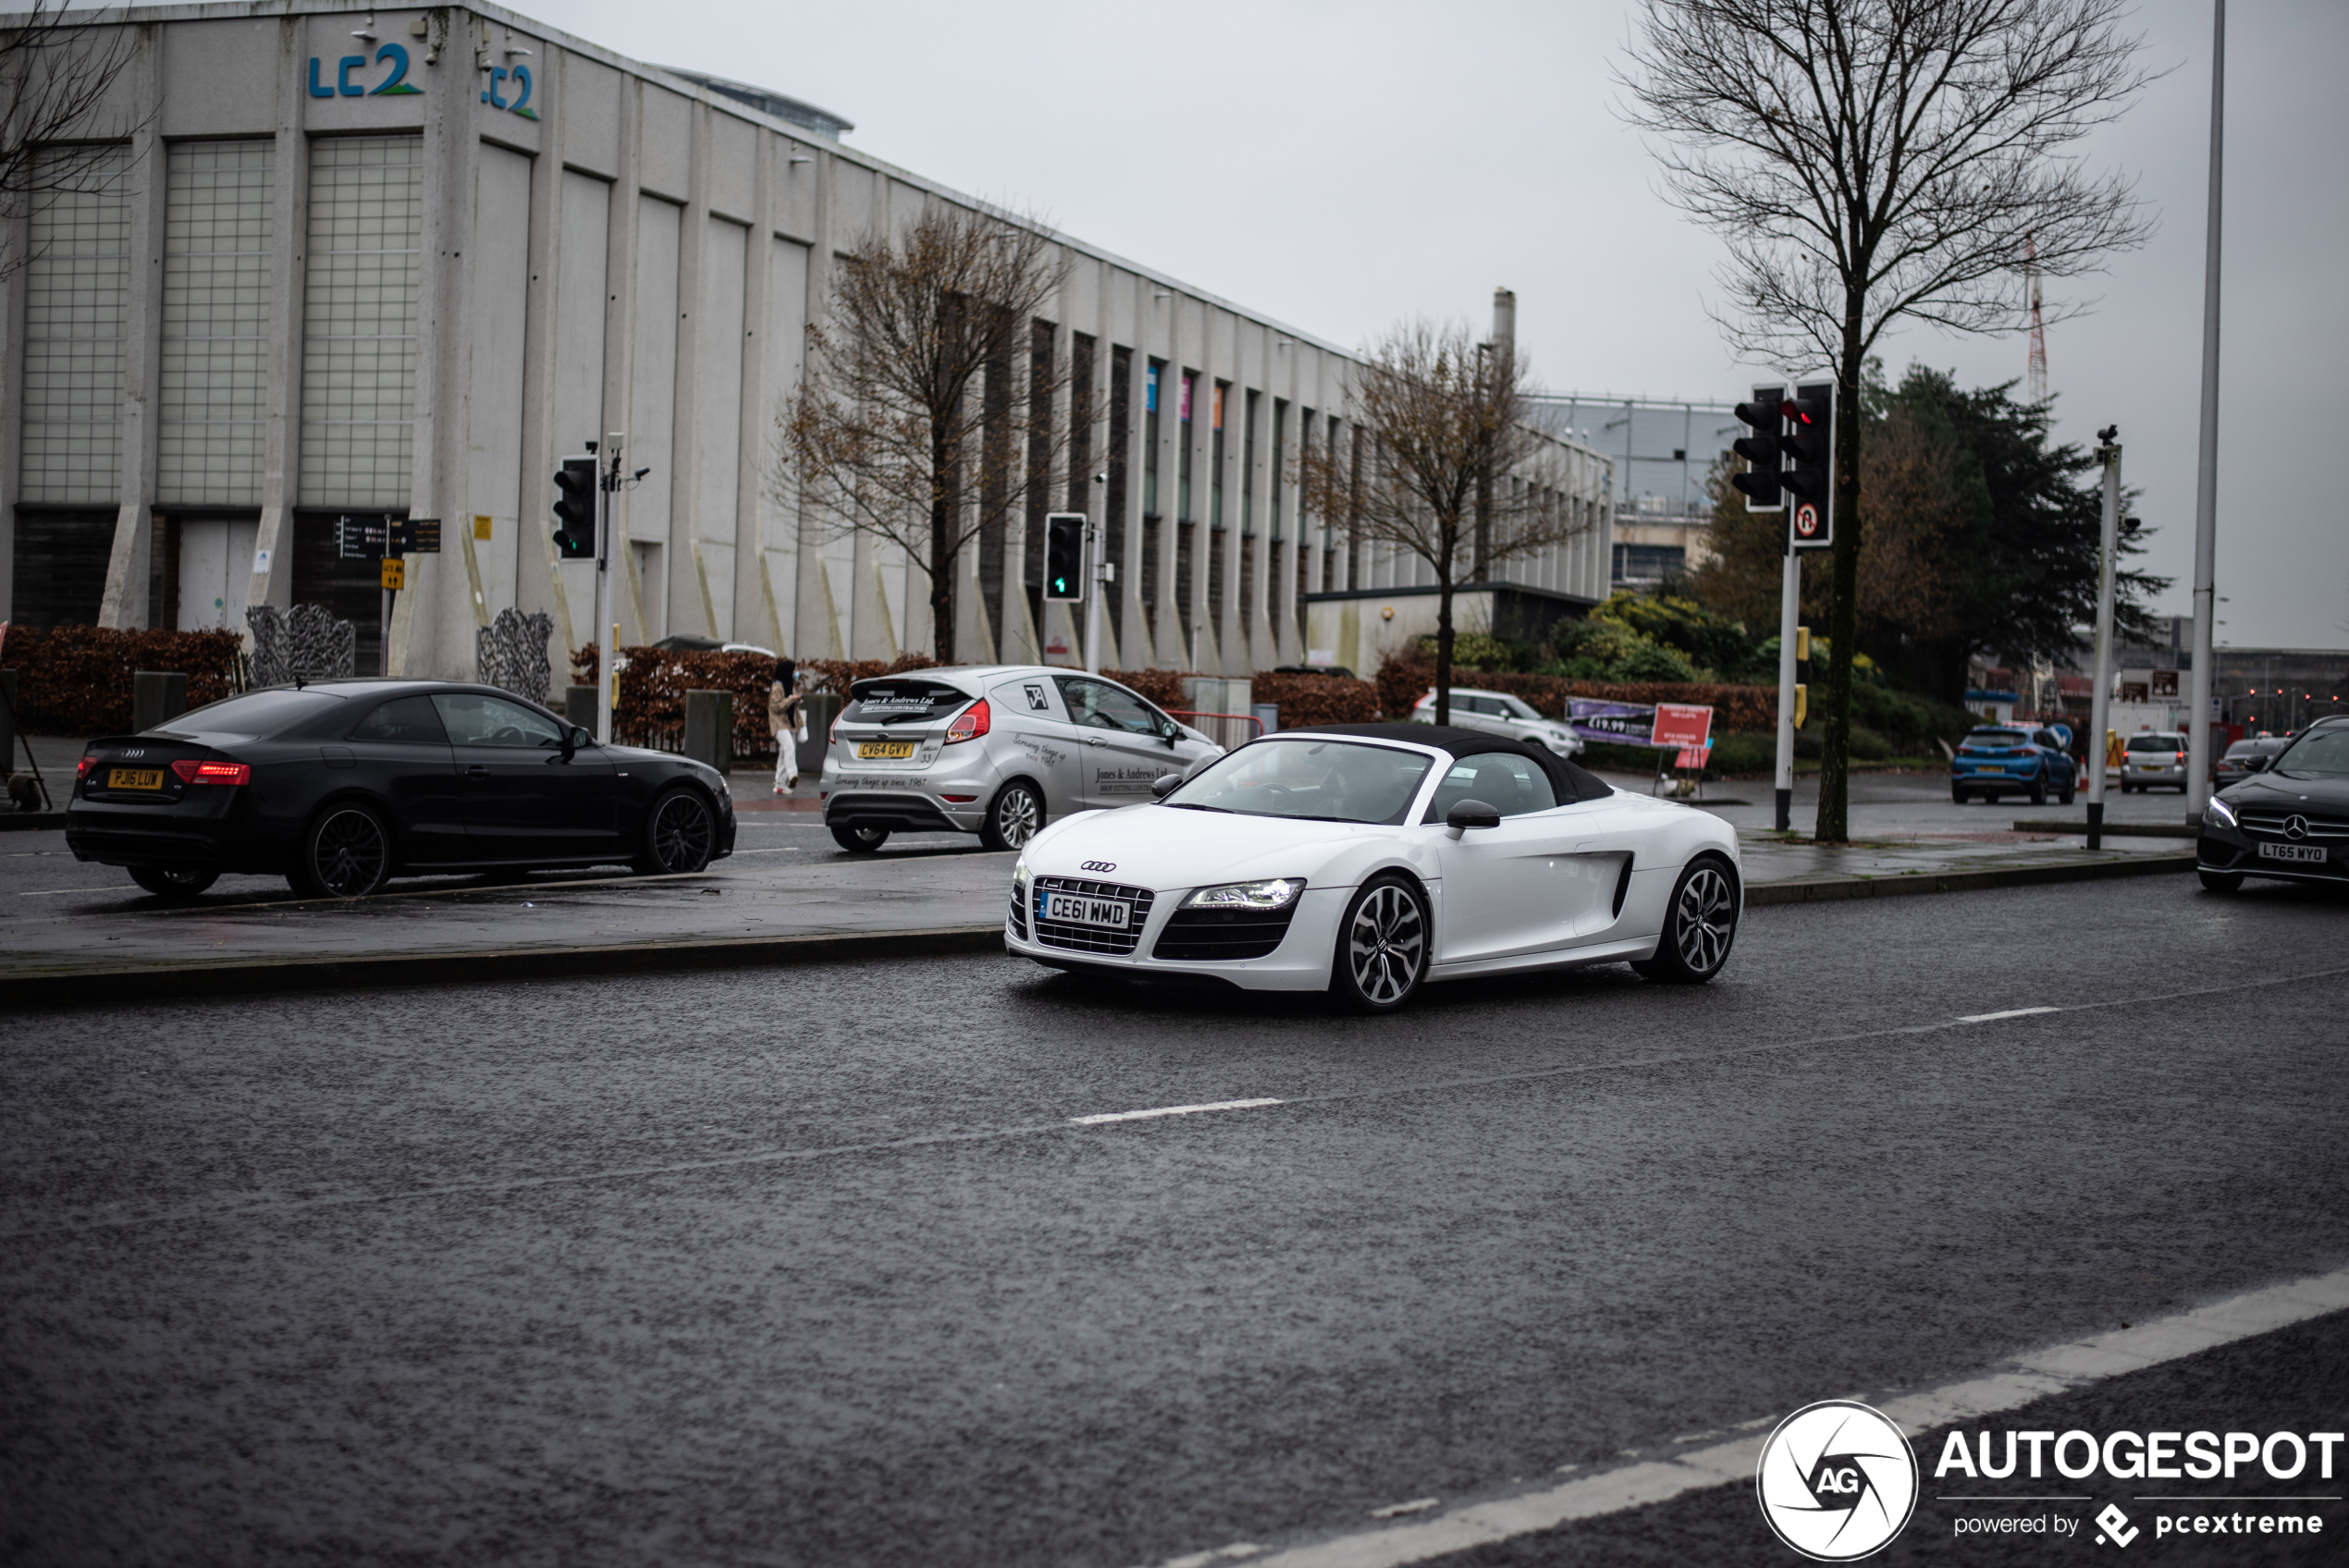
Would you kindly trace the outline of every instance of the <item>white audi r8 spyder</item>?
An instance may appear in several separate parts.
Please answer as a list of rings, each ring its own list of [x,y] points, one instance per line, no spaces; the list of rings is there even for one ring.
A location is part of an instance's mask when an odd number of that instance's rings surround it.
[[[1071,815],[1032,838],[1015,864],[1005,939],[1010,951],[1058,969],[1126,978],[1220,980],[1250,990],[1326,991],[1352,1009],[1382,1012],[1404,1005],[1423,982],[1626,961],[1651,979],[1702,984],[1721,971],[1742,909],[1741,868],[1734,830],[1707,813],[1615,789],[1545,747],[1489,733],[1417,724],[1371,724],[1273,732],[1182,777],[1170,771],[1154,785],[1155,803]]]

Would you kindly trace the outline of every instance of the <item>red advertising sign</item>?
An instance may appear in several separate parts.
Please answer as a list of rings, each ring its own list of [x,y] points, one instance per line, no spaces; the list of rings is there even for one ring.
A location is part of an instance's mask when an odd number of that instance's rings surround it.
[[[1707,705],[1660,704],[1656,706],[1651,743],[1659,747],[1703,748],[1706,745],[1714,709]]]

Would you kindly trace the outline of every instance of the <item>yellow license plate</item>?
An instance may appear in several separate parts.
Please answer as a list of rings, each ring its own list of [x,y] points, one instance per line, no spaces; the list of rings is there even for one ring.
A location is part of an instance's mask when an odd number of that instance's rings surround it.
[[[107,787],[113,789],[160,790],[163,786],[164,771],[159,769],[115,768],[108,771]]]
[[[858,742],[855,753],[858,759],[905,759],[915,756],[918,743],[911,741],[873,741]]]

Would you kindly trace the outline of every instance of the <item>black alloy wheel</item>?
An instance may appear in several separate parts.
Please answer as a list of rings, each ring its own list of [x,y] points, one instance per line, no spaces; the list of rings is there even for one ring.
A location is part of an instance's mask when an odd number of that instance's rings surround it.
[[[1653,959],[1633,962],[1631,968],[1648,978],[1677,984],[1703,984],[1716,976],[1726,962],[1734,940],[1739,913],[1738,897],[1729,866],[1716,855],[1707,853],[1697,856],[1684,869],[1673,891],[1656,953]]]
[[[1427,971],[1430,955],[1430,924],[1424,901],[1418,888],[1405,878],[1390,875],[1371,879],[1357,891],[1341,922],[1334,957],[1331,992],[1341,1006],[1359,1012],[1389,1012],[1400,1008],[1416,993]]]
[[[710,862],[716,839],[715,821],[710,808],[701,796],[690,789],[681,786],[672,788],[656,800],[646,816],[643,849],[633,864],[635,871],[648,875],[700,873]]]
[[[2030,802],[2035,806],[2044,806],[2047,802],[2048,790],[2047,766],[2043,763],[2040,772],[2035,778],[2029,791]]]
[[[183,903],[191,901],[215,883],[219,874],[216,870],[179,870],[151,866],[129,867],[130,877],[138,887],[167,903]]]
[[[326,808],[304,835],[296,871],[288,878],[299,892],[311,897],[358,898],[377,890],[389,876],[392,862],[390,838],[381,819],[370,808],[354,803],[341,803]]]
[[[1046,824],[1045,803],[1040,790],[1025,778],[1009,781],[998,793],[989,809],[980,833],[986,848],[998,851],[1022,850]]]
[[[2233,894],[2241,890],[2245,878],[2242,873],[2217,872],[2200,868],[2198,875],[2201,885],[2208,891],[2221,894]]]
[[[857,827],[852,824],[836,822],[830,825],[830,831],[837,844],[851,853],[872,853],[884,845],[892,834],[889,828]]]

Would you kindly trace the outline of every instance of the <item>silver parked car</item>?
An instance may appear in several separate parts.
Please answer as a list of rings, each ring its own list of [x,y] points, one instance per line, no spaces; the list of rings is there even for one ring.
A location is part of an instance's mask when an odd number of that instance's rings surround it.
[[[893,831],[975,833],[995,850],[1020,850],[1048,822],[1078,811],[1127,805],[1150,800],[1152,782],[1221,754],[1223,749],[1120,683],[1059,666],[943,667],[855,681],[830,732],[820,784],[827,825],[841,846],[855,853],[878,850]]]
[[[2127,737],[2120,779],[2121,793],[2147,790],[2157,785],[2173,787],[2186,793],[2188,779],[2188,738],[2181,733],[2144,731]]]
[[[1582,753],[1584,742],[1567,724],[1546,718],[1521,699],[1510,694],[1454,687],[1450,694],[1450,719],[1455,728],[1480,730],[1541,745],[1560,756],[1571,758]],[[1412,717],[1417,722],[1433,724],[1436,707],[1435,692],[1432,690],[1415,704]]]

